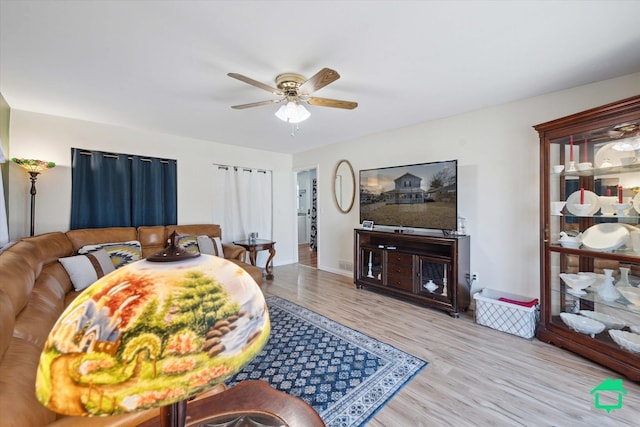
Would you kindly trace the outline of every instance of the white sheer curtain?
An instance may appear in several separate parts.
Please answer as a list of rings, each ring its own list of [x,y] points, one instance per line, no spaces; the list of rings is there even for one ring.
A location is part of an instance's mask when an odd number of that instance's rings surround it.
[[[0,140],[0,166],[0,186],[0,247],[6,244],[9,240],[6,207],[4,196],[2,175],[1,168],[9,166],[4,164],[6,160],[4,155]]]
[[[272,175],[271,171],[230,166],[214,165],[214,203],[213,222],[222,226],[222,239],[226,244],[235,240],[246,240],[250,232],[257,232],[259,239],[272,240]],[[258,254],[258,265],[262,266],[267,256],[266,252]]]

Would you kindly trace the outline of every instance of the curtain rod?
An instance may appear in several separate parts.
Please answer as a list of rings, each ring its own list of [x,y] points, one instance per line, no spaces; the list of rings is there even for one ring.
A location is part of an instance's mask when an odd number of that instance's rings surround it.
[[[103,153],[103,157],[108,158],[112,158],[119,159],[119,154]],[[95,152],[89,151],[80,151],[81,156],[82,155],[86,155],[91,156]],[[149,162],[153,161],[151,159],[147,158],[140,158],[141,161]],[[167,164],[170,162],[167,160],[160,159],[160,162],[163,163]],[[128,155],[127,154],[127,159],[132,160],[134,156]],[[125,154],[121,154],[120,155],[124,155]]]
[[[233,168],[236,170],[241,169],[245,171],[253,171],[254,169],[258,172],[266,173],[267,172],[272,172],[271,170],[265,169],[247,167],[239,166],[227,165],[215,163],[213,163],[214,166],[218,166],[218,168],[228,169],[229,168]]]

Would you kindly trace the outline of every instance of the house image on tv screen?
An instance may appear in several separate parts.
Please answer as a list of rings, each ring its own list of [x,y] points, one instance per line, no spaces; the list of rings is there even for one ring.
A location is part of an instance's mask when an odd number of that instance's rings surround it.
[[[395,185],[394,189],[384,193],[385,204],[419,204],[429,202],[434,202],[438,200],[443,201],[451,201],[449,195],[455,198],[456,188],[456,183],[446,185],[436,188],[431,188],[425,191],[422,187],[422,183],[423,179],[410,173],[407,173],[394,180]]]
[[[386,204],[410,204],[425,203],[425,191],[421,188],[422,178],[421,178],[410,173],[407,173],[394,180],[395,185],[394,189],[385,193],[385,200]]]

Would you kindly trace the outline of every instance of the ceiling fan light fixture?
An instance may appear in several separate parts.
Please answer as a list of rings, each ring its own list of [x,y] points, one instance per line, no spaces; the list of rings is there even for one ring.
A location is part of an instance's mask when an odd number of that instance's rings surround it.
[[[288,118],[286,112],[286,105],[283,105],[276,111],[275,116],[281,120],[287,122],[288,120]]]
[[[285,122],[294,124],[299,123],[309,118],[311,114],[309,111],[297,102],[293,101],[289,101],[286,105],[282,105],[275,114],[279,119]]]

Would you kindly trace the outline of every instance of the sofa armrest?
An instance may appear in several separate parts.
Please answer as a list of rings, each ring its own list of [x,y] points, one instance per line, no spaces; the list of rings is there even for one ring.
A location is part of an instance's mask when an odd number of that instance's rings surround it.
[[[231,244],[222,243],[222,245],[224,254],[224,258],[229,259],[235,259],[244,263],[246,259],[246,251],[243,247]]]

